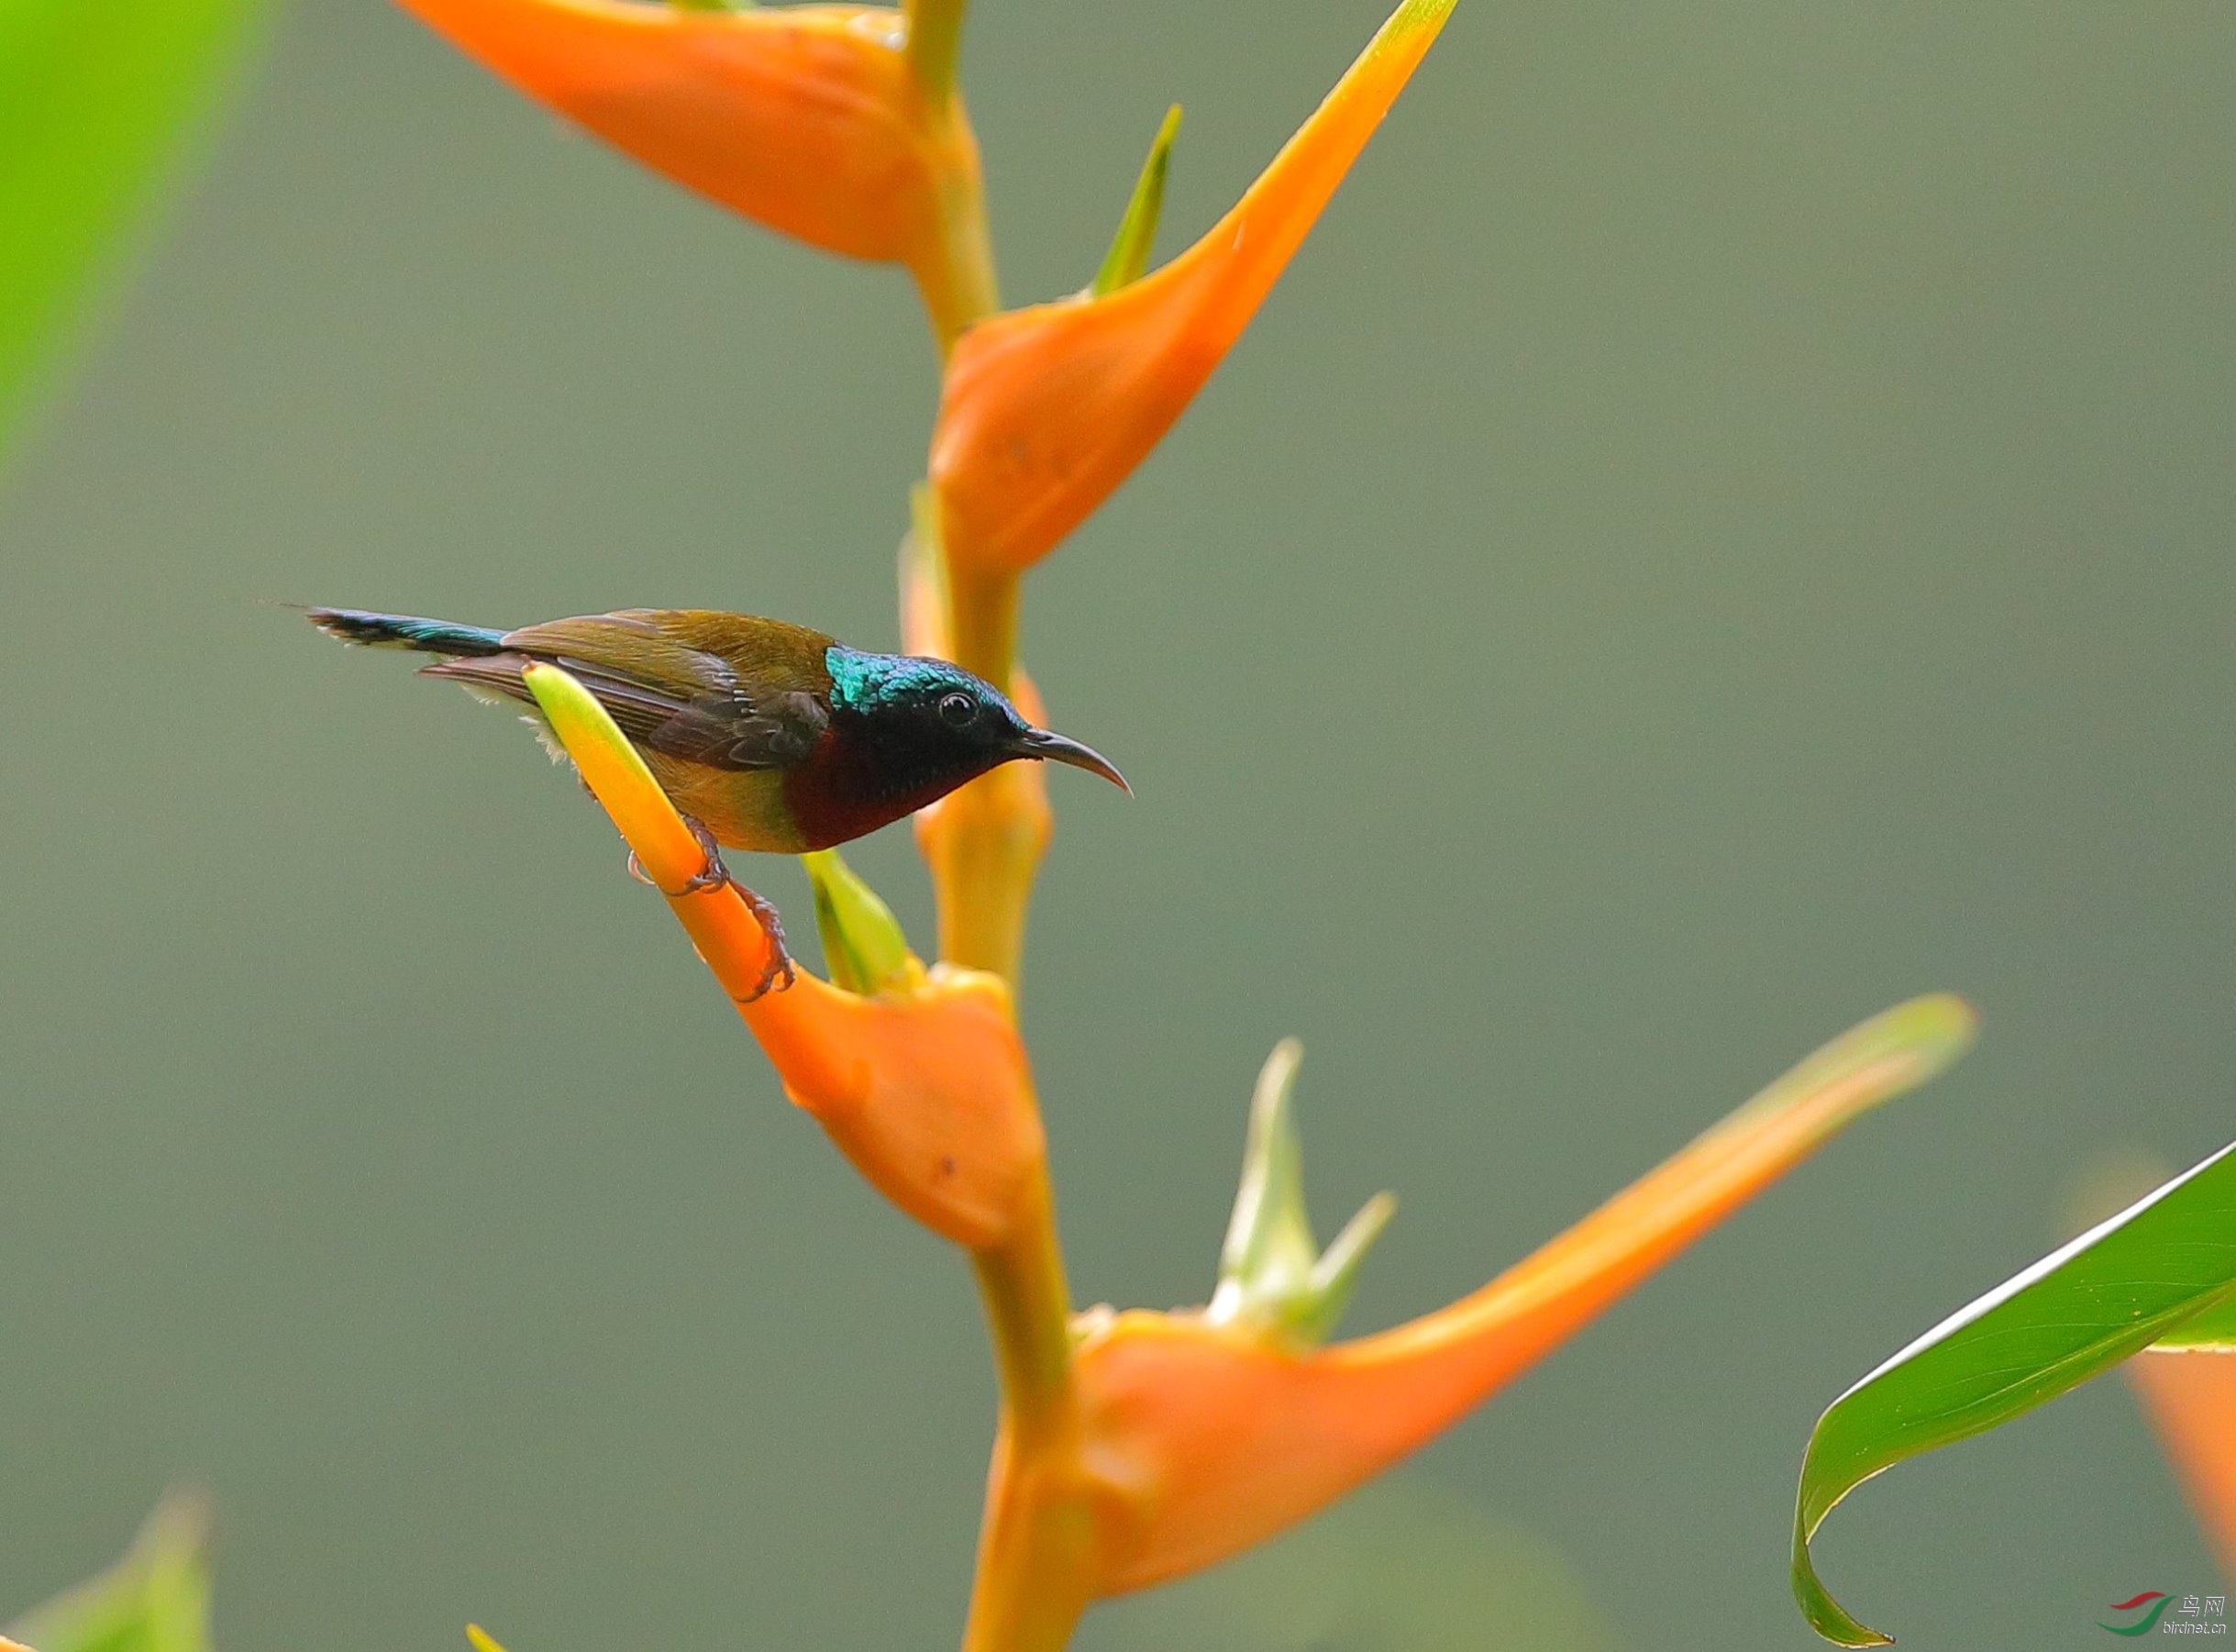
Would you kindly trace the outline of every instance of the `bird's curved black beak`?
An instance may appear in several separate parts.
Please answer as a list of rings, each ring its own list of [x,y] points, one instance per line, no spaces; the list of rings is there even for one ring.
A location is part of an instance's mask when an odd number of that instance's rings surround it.
[[[1018,739],[1015,749],[1020,756],[1065,763],[1101,776],[1132,795],[1132,789],[1118,770],[1106,759],[1088,746],[1051,731],[1038,728],[1028,728]]]

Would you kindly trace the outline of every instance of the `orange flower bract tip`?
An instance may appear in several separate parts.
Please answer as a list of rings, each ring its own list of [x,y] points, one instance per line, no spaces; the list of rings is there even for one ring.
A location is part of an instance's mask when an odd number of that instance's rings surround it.
[[[2227,1574],[2236,1575],[2236,1354],[2210,1351],[2143,1352],[2126,1362],[2125,1370],[2177,1472],[2208,1541]]]
[[[503,78],[666,176],[771,228],[836,253],[920,267],[938,253],[942,181],[978,177],[976,144],[955,100],[924,96],[908,58],[902,14],[888,7],[838,5],[692,10],[649,0],[398,0],[407,9]]]
[[[845,991],[803,971],[790,988],[753,997],[769,963],[769,939],[738,888],[728,885],[664,896],[776,1069],[790,1099],[815,1119],[869,1181],[908,1214],[957,1244],[979,1251],[1001,1242],[1041,1181],[1046,1139],[1007,986],[993,975],[941,965],[924,973],[911,959],[906,989],[870,996]],[[526,678],[555,735],[651,879],[662,891],[684,889],[703,864],[703,849],[626,738],[587,690],[558,666],[535,665]]]
[[[996,316],[965,332],[950,360],[929,463],[948,554],[960,566],[1015,572],[1046,554],[1133,471],[1179,416],[1235,341],[1440,30],[1454,0],[1405,0],[1329,95],[1231,211],[1192,247],[1156,272],[1101,296],[1086,294]]]
[[[1197,1314],[1123,1313],[1082,1321],[1079,1369],[1090,1460],[1108,1482],[1118,1514],[1105,1529],[1095,1593],[1108,1594],[1148,1586],[1212,1564],[1304,1517],[1418,1447],[1558,1345],[1632,1286],[1865,1111],[1933,1077],[1969,1046],[1975,1018],[1962,1001],[1937,995],[1898,1006],[1843,1035],[1571,1229],[1470,1296],[1404,1326],[1352,1341],[1307,1349]]]

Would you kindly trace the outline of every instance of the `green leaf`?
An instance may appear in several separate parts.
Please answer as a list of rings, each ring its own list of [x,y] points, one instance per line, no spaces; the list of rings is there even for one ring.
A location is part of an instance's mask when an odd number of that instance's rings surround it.
[[[218,83],[239,59],[260,0],[0,0],[0,435],[25,403],[28,389],[78,310],[80,292],[125,219],[142,203]]]
[[[208,1518],[206,1505],[197,1498],[174,1494],[157,1506],[124,1558],[116,1567],[28,1614],[8,1631],[39,1652],[208,1652],[210,1585],[207,1562]]]
[[[2231,1292],[2199,1313],[2182,1321],[2151,1347],[2161,1351],[2219,1353],[2236,1352],[2236,1292]]]
[[[1885,1645],[1890,1638],[1859,1623],[1831,1598],[1813,1569],[1809,1546],[1826,1515],[1853,1488],[1901,1460],[2000,1425],[2155,1344],[2179,1346],[2189,1323],[2225,1334],[2236,1309],[2236,1146],[2232,1144],[1958,1312],[1892,1358],[1838,1399],[1816,1423],[1803,1463],[1790,1571],[1796,1598],[1810,1625],[1827,1639],[1849,1647]]]
[[[1159,220],[1170,152],[1183,113],[1178,104],[1171,106],[1160,126],[1113,240],[1089,291],[1095,296],[1106,295],[1140,278],[1151,254]]]

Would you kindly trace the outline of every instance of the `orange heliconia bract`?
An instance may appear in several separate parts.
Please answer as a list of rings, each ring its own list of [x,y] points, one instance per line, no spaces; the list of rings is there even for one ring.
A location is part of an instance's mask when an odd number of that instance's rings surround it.
[[[2146,1351],[2129,1360],[2124,1368],[2182,1480],[2204,1532],[2225,1573],[2236,1577],[2236,1354],[2210,1351]]]
[[[847,992],[811,975],[740,1009],[795,1103],[814,1115],[866,1180],[909,1214],[957,1245],[981,1251],[1004,1240],[1023,1203],[1037,1184],[1046,1147],[1026,1060],[1006,987],[995,975],[937,964],[922,985],[892,995],[870,997]]]
[[[965,332],[949,363],[929,460],[946,553],[958,568],[1015,572],[1046,554],[1131,473],[1169,427],[1235,341],[1440,29],[1454,0],[1405,0],[1318,109],[1228,214],[1191,248],[1148,275],[1101,296],[1082,295],[995,316]]]
[[[1086,1438],[1083,1455],[1112,1488],[1094,1593],[1108,1594],[1144,1587],[1206,1567],[1301,1519],[1418,1447],[1559,1344],[1621,1295],[1865,1111],[1932,1078],[1970,1045],[1976,1017],[1959,999],[1933,995],[1898,1006],[1843,1035],[1590,1215],[1472,1295],[1401,1327],[1320,1348],[1300,1348],[1192,1314],[1124,1313],[1085,1321],[1077,1357]]]
[[[977,176],[977,150],[958,99],[926,100],[908,66],[902,13],[883,6],[814,6],[703,10],[628,0],[398,0],[404,7],[523,92],[567,116],[654,170],[773,229],[836,253],[922,268],[938,259],[942,179]]]
[[[1013,1220],[1039,1186],[1046,1145],[1028,1066],[1006,986],[996,977],[942,965],[909,990],[871,997],[847,992],[803,972],[790,988],[755,996],[769,959],[767,937],[737,888],[728,885],[666,897],[706,962],[761,1044],[794,1103],[814,1115],[865,1178],[908,1214],[958,1245],[980,1251],[1006,1238]],[[663,891],[682,889],[703,863],[703,849],[627,740],[587,691],[558,667],[538,665],[526,677],[556,734],[653,881]]]

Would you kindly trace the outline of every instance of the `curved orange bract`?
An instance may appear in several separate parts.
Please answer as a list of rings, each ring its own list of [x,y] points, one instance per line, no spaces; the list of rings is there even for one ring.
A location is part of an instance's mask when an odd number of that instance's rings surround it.
[[[2205,1535],[2226,1572],[2236,1576],[2236,1355],[2220,1352],[2144,1352],[2128,1361],[2125,1369],[2179,1474]]]
[[[1001,1242],[1038,1184],[1046,1146],[1028,1066],[1006,988],[996,977],[940,965],[911,990],[876,998],[848,992],[803,972],[788,990],[759,992],[770,959],[767,935],[739,890],[729,884],[665,898],[769,1056],[792,1101],[817,1119],[868,1181],[911,1215],[956,1243],[979,1251]],[[525,674],[554,731],[655,884],[664,891],[683,889],[703,864],[703,849],[626,739],[588,692],[557,666],[536,665]]]
[[[1123,1313],[1089,1330],[1077,1352],[1088,1461],[1103,1476],[1122,1513],[1106,1521],[1096,1593],[1144,1588],[1210,1565],[1308,1515],[1439,1433],[1865,1111],[1932,1078],[1969,1045],[1976,1020],[1962,1001],[1936,995],[1898,1006],[1843,1035],[1574,1226],[1470,1296],[1394,1330],[1321,1348],[1294,1349],[1191,1314]]]
[[[887,7],[825,6],[701,11],[627,0],[398,0],[407,9],[506,80],[668,177],[776,230],[836,253],[916,266],[935,256],[938,237],[938,182],[946,168],[977,175],[976,145],[956,103],[932,107],[921,95],[906,59],[902,14]]]
[[[1156,272],[1105,296],[1077,297],[995,316],[966,332],[951,358],[931,449],[930,470],[946,554],[959,566],[989,571],[1020,571],[1048,552],[1131,473],[1183,410],[1245,327],[1442,27],[1453,0],[1406,0],[1317,110],[1229,213],[1192,247]]]
[[[804,973],[791,988],[739,1008],[774,1065],[791,1101],[814,1116],[865,1179],[909,1214],[957,1245],[982,1251],[1005,1238],[1022,1202],[1036,1181],[1046,1148],[1024,1049],[1012,1017],[1009,992],[996,976],[937,965],[924,986],[893,997],[859,997]]]

